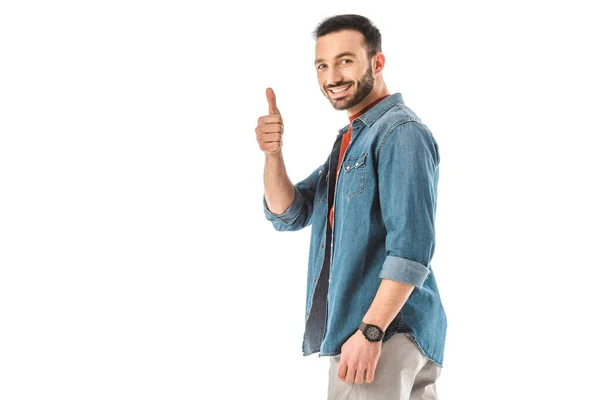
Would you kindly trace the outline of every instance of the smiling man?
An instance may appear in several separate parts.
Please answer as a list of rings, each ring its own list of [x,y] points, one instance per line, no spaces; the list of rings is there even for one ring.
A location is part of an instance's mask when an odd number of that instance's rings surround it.
[[[447,322],[431,264],[435,246],[435,218],[440,157],[437,143],[429,129],[411,109],[406,106],[400,93],[389,93],[382,75],[385,63],[379,30],[365,17],[357,15],[338,15],[322,21],[313,32],[316,40],[314,65],[320,89],[334,109],[347,111],[349,124],[340,129],[327,159],[302,181],[292,184],[286,172],[282,152],[283,122],[272,88],[266,91],[270,114],[260,117],[255,131],[259,145],[265,156],[263,209],[266,217],[278,231],[294,231],[312,225],[309,254],[303,353],[330,357],[328,399],[437,399],[435,384],[442,368]]]

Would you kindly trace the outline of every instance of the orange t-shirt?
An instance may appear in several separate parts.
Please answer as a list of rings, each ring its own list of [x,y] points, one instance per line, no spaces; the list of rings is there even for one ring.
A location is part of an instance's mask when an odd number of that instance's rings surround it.
[[[361,110],[353,115],[349,116],[350,126],[347,132],[343,135],[340,150],[340,154],[338,160],[337,170],[336,175],[336,185],[337,183],[337,178],[339,174],[341,163],[346,150],[350,142],[352,131],[352,124],[353,120],[363,114],[378,103],[389,95],[388,94],[377,99]],[[333,226],[333,213],[334,207],[333,203],[329,213],[330,226]]]

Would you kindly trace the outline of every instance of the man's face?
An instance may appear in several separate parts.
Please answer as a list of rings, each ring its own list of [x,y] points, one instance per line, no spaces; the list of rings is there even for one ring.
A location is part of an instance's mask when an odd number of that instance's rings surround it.
[[[317,39],[316,46],[315,68],[317,72],[318,81],[322,92],[329,100],[336,110],[345,110],[358,104],[373,91],[375,80],[371,63],[367,57],[366,50],[363,44],[364,36],[360,32],[353,30],[343,30],[322,36]],[[337,93],[331,90],[345,89]]]

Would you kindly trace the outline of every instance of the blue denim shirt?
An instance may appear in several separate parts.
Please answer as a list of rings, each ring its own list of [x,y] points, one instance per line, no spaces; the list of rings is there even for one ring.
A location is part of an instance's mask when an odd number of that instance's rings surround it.
[[[263,206],[266,217],[277,231],[295,231],[312,225],[308,262],[305,327],[302,349],[305,356],[318,352],[320,357],[340,354],[343,343],[355,333],[374,298],[382,278],[409,283],[415,287],[404,305],[386,330],[383,341],[387,341],[394,333],[407,333],[428,358],[442,367],[447,323],[431,263],[435,245],[435,219],[440,158],[437,144],[431,132],[415,113],[405,105],[399,92],[385,98],[352,122],[352,137],[344,155],[336,183],[336,173],[342,136],[350,126],[340,129],[330,154],[308,177],[294,185],[295,196],[291,205],[280,215],[270,212],[263,194]],[[329,222],[328,211],[335,202],[333,230]]]

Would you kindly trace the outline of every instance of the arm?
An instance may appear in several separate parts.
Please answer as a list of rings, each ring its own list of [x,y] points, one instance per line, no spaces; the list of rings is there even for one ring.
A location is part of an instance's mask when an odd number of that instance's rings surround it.
[[[294,185],[290,182],[283,165],[283,158],[277,159],[269,159],[269,155],[266,160],[265,169],[265,194],[263,197],[263,207],[266,218],[271,221],[276,230],[281,231],[290,231],[299,230],[311,224],[315,193],[319,178],[319,174],[320,166],[313,171],[308,177]],[[270,203],[277,201],[278,209],[270,209],[276,207]],[[283,211],[279,215],[273,211]]]
[[[435,241],[434,224],[436,201],[436,175],[439,159],[437,144],[428,129],[417,122],[409,122],[399,126],[384,138],[378,152],[378,175],[379,195],[383,221],[387,231],[386,238],[386,247],[387,255],[380,274],[381,282],[375,297],[363,319],[365,323],[375,324],[385,331],[403,306],[415,287],[420,289],[430,272],[428,265],[433,254]],[[342,347],[342,359],[338,371],[338,377],[349,383],[366,381],[372,382],[381,350],[381,342],[369,343],[358,329]]]
[[[273,154],[265,153],[264,182],[264,189],[265,193],[264,198],[269,210],[274,214],[282,214],[293,203],[295,192],[294,187],[287,174],[283,157],[282,151]]]
[[[377,294],[363,320],[366,323],[374,324],[385,330],[400,310],[415,287],[420,289],[430,272],[429,265],[435,246],[435,237],[434,222],[436,203],[436,189],[435,174],[439,164],[439,154],[437,144],[428,129],[416,122],[410,122],[399,126],[386,137],[379,150],[378,167],[379,193],[383,220],[387,231],[386,242],[387,255],[380,274],[382,280]]]
[[[255,130],[260,148],[265,152],[264,185],[263,207],[266,218],[273,223],[276,230],[281,231],[299,230],[310,224],[314,199],[314,194],[318,180],[318,171],[313,172],[309,177],[294,186],[290,180],[286,171],[282,153],[283,121],[277,106],[275,94],[271,88],[267,88],[266,95],[269,106],[269,115],[260,117],[258,121],[258,125]]]
[[[408,122],[397,127],[385,138],[379,150],[378,165],[379,193],[383,221],[387,231],[386,246],[387,255],[379,277],[409,284],[420,289],[430,272],[429,265],[435,246],[435,232],[434,223],[436,207],[437,170],[439,163],[439,154],[437,144],[430,132],[425,126],[417,122]]]
[[[385,331],[389,325],[399,312],[406,301],[414,289],[413,285],[383,278],[376,295],[369,309],[363,318],[363,322],[376,325]]]

